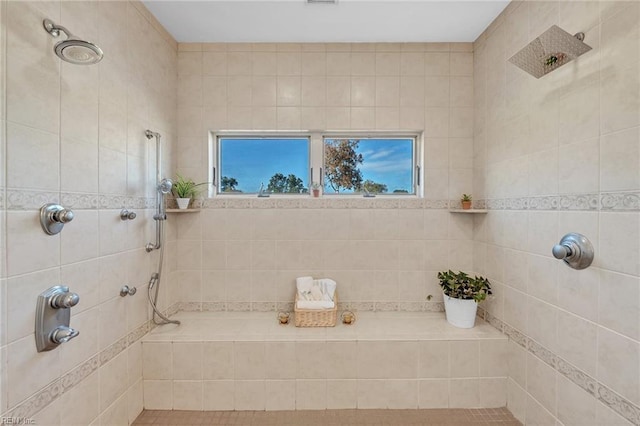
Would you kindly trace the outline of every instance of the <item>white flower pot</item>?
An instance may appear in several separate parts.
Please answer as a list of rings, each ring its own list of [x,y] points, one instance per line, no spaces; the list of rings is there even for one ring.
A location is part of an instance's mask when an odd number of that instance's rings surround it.
[[[179,209],[187,209],[190,201],[192,199],[188,198],[176,198],[176,201]]]
[[[467,300],[452,298],[443,293],[446,317],[447,321],[454,326],[460,328],[474,328],[478,304],[473,299]]]

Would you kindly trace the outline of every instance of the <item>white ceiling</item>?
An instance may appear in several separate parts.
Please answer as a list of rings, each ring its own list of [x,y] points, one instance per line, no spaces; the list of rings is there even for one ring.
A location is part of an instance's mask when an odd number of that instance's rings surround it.
[[[338,4],[307,4],[305,0],[215,0],[203,1],[175,0],[143,0],[146,6],[178,42],[473,42],[507,5],[510,0],[443,0],[439,1],[419,0],[338,0]]]

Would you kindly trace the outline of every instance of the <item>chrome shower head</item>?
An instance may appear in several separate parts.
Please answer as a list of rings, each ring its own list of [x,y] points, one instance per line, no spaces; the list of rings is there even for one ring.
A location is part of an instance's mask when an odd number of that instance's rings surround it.
[[[541,77],[567,63],[592,49],[592,48],[583,42],[585,34],[580,32],[574,35],[568,33],[557,26],[554,25],[510,58],[509,61],[523,70],[537,78]]]
[[[166,194],[170,193],[173,185],[172,181],[166,178],[161,180],[157,187],[157,190],[161,192],[162,194]]]
[[[43,24],[46,31],[54,37],[58,37],[62,31],[67,35],[67,39],[59,42],[54,47],[54,51],[58,57],[67,62],[82,65],[88,65],[98,63],[103,57],[103,51],[96,45],[88,41],[82,40],[70,33],[65,27],[54,24],[50,19],[44,19]]]

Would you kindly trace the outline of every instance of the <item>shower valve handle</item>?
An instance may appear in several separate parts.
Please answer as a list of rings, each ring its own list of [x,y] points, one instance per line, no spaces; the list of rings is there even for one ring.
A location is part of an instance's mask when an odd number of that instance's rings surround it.
[[[41,207],[40,212],[40,220],[43,230],[49,235],[54,235],[60,232],[63,228],[65,224],[71,222],[75,216],[72,210],[63,207],[54,203],[48,203]]]
[[[594,257],[594,250],[590,241],[583,235],[576,233],[569,233],[562,238],[559,244],[555,245],[552,249],[552,253],[555,258],[563,261],[572,268],[580,270],[586,268],[591,265]]]
[[[135,212],[126,210],[127,209],[123,209],[122,211],[121,209],[120,216],[121,220],[132,220],[136,218],[137,216],[137,214]]]
[[[137,288],[133,286],[131,287],[127,286],[129,285],[123,285],[119,293],[121,297],[125,297],[128,295],[132,296],[136,294],[137,290]]]
[[[63,209],[53,213],[52,217],[54,221],[61,223],[67,223],[73,220],[74,219],[74,215],[73,211],[65,209]]]
[[[567,244],[558,244],[553,247],[552,252],[553,256],[557,259],[561,260],[567,258],[571,258],[579,249],[576,250],[575,246]]]
[[[51,299],[51,307],[58,309],[63,309],[70,308],[78,304],[80,299],[78,294],[71,292],[61,292],[55,295]]]
[[[62,325],[59,326],[51,332],[50,339],[54,344],[60,344],[65,343],[79,335],[79,331],[67,326]]]

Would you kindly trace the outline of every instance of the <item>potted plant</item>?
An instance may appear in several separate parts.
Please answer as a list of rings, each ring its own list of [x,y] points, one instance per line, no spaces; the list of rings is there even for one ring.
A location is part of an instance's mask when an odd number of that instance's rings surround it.
[[[179,209],[187,209],[191,199],[201,193],[202,189],[198,187],[207,184],[205,183],[200,183],[196,184],[193,180],[185,178],[178,174],[175,174],[177,178],[173,181],[172,192],[176,199]]]
[[[319,197],[320,189],[320,187],[319,183],[315,182],[313,182],[312,185],[312,189],[313,197],[315,198]]]
[[[453,325],[460,328],[471,328],[474,326],[478,303],[486,299],[487,295],[492,294],[489,280],[483,277],[476,276],[472,277],[463,272],[454,273],[453,271],[438,272],[438,276],[443,293],[446,317],[448,322]]]
[[[472,198],[471,194],[463,194],[461,198],[462,209],[468,210],[466,209],[471,209],[472,202]]]

